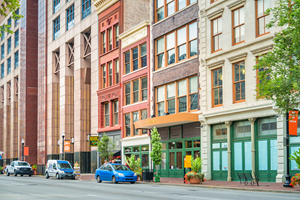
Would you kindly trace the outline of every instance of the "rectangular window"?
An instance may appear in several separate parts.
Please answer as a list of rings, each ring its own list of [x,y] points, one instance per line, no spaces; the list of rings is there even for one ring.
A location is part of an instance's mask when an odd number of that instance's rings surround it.
[[[91,0],[82,0],[82,19],[84,19],[91,14]]]
[[[113,75],[112,62],[108,63],[108,87],[111,86],[112,86],[112,79]]]
[[[106,88],[106,65],[102,65],[102,88]]]
[[[147,77],[143,77],[125,84],[125,105],[129,105],[130,104],[139,102],[147,100],[147,90],[148,88]],[[133,98],[130,97],[132,96]]]
[[[113,35],[112,37],[113,32],[112,34],[112,30],[111,27],[108,31],[108,46],[109,44],[108,48],[109,46],[109,51],[111,51],[113,47],[112,40]]]
[[[15,28],[19,23],[19,19],[16,19],[15,22]],[[19,14],[19,10],[18,8],[15,12],[18,16]]]
[[[104,119],[104,125],[105,127],[110,126],[110,119],[109,121],[110,115],[110,106],[109,102],[107,103],[105,103],[104,106],[104,116],[105,114]]]
[[[162,86],[156,88],[156,111],[157,109],[156,115],[161,117],[165,113],[173,114],[183,112],[198,110],[198,79],[197,75],[192,77],[181,80]]]
[[[7,23],[10,27],[8,28],[11,29],[11,18],[9,18]]]
[[[106,34],[104,30],[101,34],[102,38],[102,52],[103,54],[106,53]]]
[[[212,21],[212,52],[215,52],[222,49],[221,40],[222,42],[222,17],[221,17],[219,18],[218,18]]]
[[[113,119],[113,124],[114,126],[119,124],[119,104],[118,100],[117,100],[113,102],[113,116],[114,114]]]
[[[16,48],[19,44],[19,28],[15,33],[15,46]]]
[[[114,68],[115,72],[115,84],[118,84],[120,80],[119,76],[120,78],[119,65],[119,59],[116,59],[115,62],[115,70]]]
[[[114,26],[114,31],[115,43],[115,47],[116,49],[119,45],[119,36],[118,38],[119,34],[119,25],[118,24]]]
[[[266,27],[265,29],[266,24],[268,24],[270,20],[270,15],[265,14],[267,9],[270,8],[270,0],[257,0],[256,3],[256,27],[257,37],[263,35],[270,32],[269,31]]]
[[[235,138],[244,137],[250,137],[251,135],[251,125],[249,121],[241,121],[243,122],[238,122],[234,123],[234,136]]]
[[[233,33],[232,31],[233,37],[233,45],[236,44],[243,42],[244,42],[245,38],[244,19],[245,14],[244,13],[244,7],[242,7],[232,12],[233,22]]]
[[[60,16],[59,16],[54,20],[53,21],[53,40],[57,39],[60,35]]]
[[[191,4],[197,1],[198,0],[155,0],[155,22],[157,22],[169,16]]]
[[[193,22],[188,24],[183,27],[168,34],[160,38],[155,41],[156,49],[156,70],[172,64],[177,63],[197,55],[198,54],[197,39],[197,22]],[[166,55],[166,60],[165,58]]]
[[[1,66],[1,79],[4,78],[4,63],[2,63]]]
[[[135,71],[139,69],[147,66],[147,44],[142,44],[141,46],[135,47],[124,54],[125,58],[125,63],[124,61],[125,69],[125,74]]]
[[[1,41],[3,41],[5,37],[5,34],[2,30],[1,32]]]
[[[1,45],[1,59],[4,59],[5,55],[5,49],[4,45],[5,44]]]
[[[60,8],[60,0],[53,0],[53,13],[56,13]]]
[[[130,137],[131,135],[131,114],[130,113],[128,114],[123,115],[125,116],[125,133],[126,137]]]
[[[218,68],[220,69],[213,70],[212,73],[212,107],[219,106],[221,106],[223,104],[223,100],[222,95],[223,97],[222,85],[223,77],[222,72],[222,68]]]
[[[7,53],[8,55],[11,51],[11,36],[7,41]]]
[[[67,17],[67,30],[71,29],[74,25],[75,24],[74,21],[74,3],[73,5],[69,7],[66,11]]]
[[[11,71],[11,57],[7,59],[7,73],[8,75]]]
[[[258,122],[258,134],[259,136],[272,135],[277,135],[277,119],[273,117],[274,118],[269,117],[271,118],[267,118],[259,119]]]
[[[234,97],[234,103],[245,101],[245,63],[244,61],[239,63],[233,64],[233,79],[234,93],[233,91]]]
[[[222,125],[214,125],[213,128],[213,140],[218,140],[227,139],[227,128],[225,124],[220,124]]]
[[[19,51],[17,51],[14,55],[14,60],[15,58],[14,63],[14,65],[16,69],[19,65]]]
[[[134,135],[139,135],[139,130],[137,129],[135,129],[134,124],[134,122],[139,121],[139,112],[137,111],[138,112],[133,112],[132,115],[133,116],[132,125],[134,131]]]

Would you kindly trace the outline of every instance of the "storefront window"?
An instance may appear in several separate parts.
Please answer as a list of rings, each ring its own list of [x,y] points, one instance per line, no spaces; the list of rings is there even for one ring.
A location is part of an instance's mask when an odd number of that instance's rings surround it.
[[[202,156],[200,156],[200,151],[194,151],[194,159]]]
[[[294,137],[290,137],[290,143],[300,143],[300,136],[295,136],[297,137],[292,136]],[[299,132],[298,133],[299,135]]]
[[[222,151],[222,171],[228,171],[228,155],[227,151]]]
[[[142,146],[141,149],[143,151],[149,151],[149,145],[144,145],[146,146]]]
[[[266,135],[270,135],[277,134],[277,122],[276,118],[267,118],[263,119],[259,119],[258,122],[258,128],[259,126],[258,134],[261,136]]]
[[[186,141],[185,144],[185,148],[192,148],[192,141]]]
[[[212,149],[216,149],[220,148],[220,143],[213,143],[212,145]]]
[[[170,169],[176,169],[175,156],[175,152],[170,152],[169,155],[169,159]]]
[[[148,160],[148,154],[142,154],[142,168],[148,168],[149,161]]]
[[[176,149],[182,149],[183,145],[182,141],[178,142],[176,142]]]
[[[162,143],[162,150],[166,150],[166,143]]]
[[[125,152],[126,153],[130,153],[131,151],[131,147],[125,147],[124,153]]]
[[[245,142],[244,145],[245,150],[244,154],[245,158],[245,170],[252,170],[252,159],[251,146],[251,142]]]
[[[177,143],[173,142],[170,142],[169,145],[169,149],[175,149],[176,144],[175,146],[175,144]]]
[[[213,128],[213,140],[216,140],[227,139],[227,129],[225,125],[226,124],[221,124],[219,125],[214,125]]]
[[[246,137],[250,137],[251,135],[251,125],[249,121],[242,121],[244,122],[240,122],[234,123],[234,136],[235,138]]]
[[[220,170],[220,152],[218,151],[214,151],[213,154],[213,170]]]
[[[182,158],[182,152],[177,152],[176,155],[177,155],[176,159],[177,157],[176,161],[177,159],[177,169],[182,169],[182,163],[183,165]]]
[[[240,142],[236,142],[238,143],[234,143],[234,170],[240,170],[244,169],[242,167],[242,159],[243,161],[242,156],[243,158],[242,153],[242,143]],[[250,161],[251,163],[251,160]]]
[[[258,141],[258,152],[259,150],[258,158],[259,166],[259,170],[268,170],[268,152],[267,147],[268,147],[267,143],[268,141],[266,140],[262,140],[264,141]]]
[[[133,152],[139,152],[140,151],[139,146],[137,147],[133,147]]]
[[[278,170],[278,159],[277,161],[278,157],[277,152],[278,152],[277,143],[277,139],[273,140],[270,140],[270,147],[271,151],[270,149],[271,155],[271,170]]]
[[[162,153],[161,167],[161,169],[166,169],[166,153]],[[165,144],[165,143],[164,142],[164,144]]]

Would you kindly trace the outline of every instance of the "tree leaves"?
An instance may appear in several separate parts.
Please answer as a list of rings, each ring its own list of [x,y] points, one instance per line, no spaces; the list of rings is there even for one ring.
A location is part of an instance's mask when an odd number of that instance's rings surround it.
[[[151,133],[151,138],[152,152],[150,154],[152,160],[155,165],[159,165],[161,164],[161,160],[162,152],[161,154],[162,145],[160,141],[160,139],[161,139],[159,134],[156,128],[154,127]]]
[[[19,0],[5,0],[1,3],[0,10],[0,15],[6,17],[7,17],[9,13],[12,13],[12,19],[17,20],[23,17],[22,15],[16,13],[16,12],[20,7],[20,5]],[[11,25],[3,24],[4,25],[0,26],[0,36],[1,38],[3,33],[7,32],[11,34],[14,32],[10,29],[11,27]]]
[[[98,145],[99,156],[100,156],[107,160],[107,162],[112,155],[113,157],[113,151],[111,151],[115,149],[115,145],[111,139],[109,139],[109,138],[104,132],[102,138],[99,139],[101,140],[99,140],[97,145]]]

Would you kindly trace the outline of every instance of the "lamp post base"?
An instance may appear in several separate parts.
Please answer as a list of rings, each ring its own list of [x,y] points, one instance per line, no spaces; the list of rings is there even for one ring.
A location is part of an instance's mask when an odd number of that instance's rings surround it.
[[[293,187],[289,184],[291,183],[290,177],[291,179],[290,175],[286,175],[286,180],[283,186],[284,187]]]

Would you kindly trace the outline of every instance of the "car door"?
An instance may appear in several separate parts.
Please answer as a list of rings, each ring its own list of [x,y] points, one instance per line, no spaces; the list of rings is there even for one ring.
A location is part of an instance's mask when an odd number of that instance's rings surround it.
[[[106,181],[106,177],[107,173],[106,175],[107,169],[107,165],[103,165],[105,166],[101,167],[100,174],[101,180]]]
[[[106,176],[107,181],[111,181],[112,175],[113,177],[113,173],[112,166],[111,165],[107,165],[107,173],[106,171],[107,175],[107,178]]]
[[[53,163],[52,176],[56,176],[57,168],[57,167],[56,163]]]
[[[11,164],[9,168],[7,169],[9,169],[9,173],[14,173],[14,167],[15,163],[13,162],[11,162]]]

